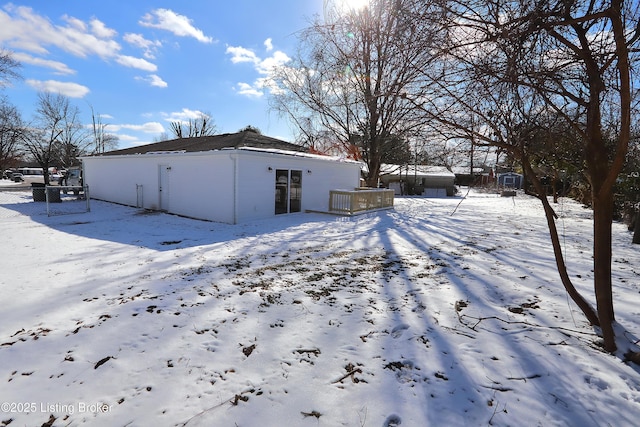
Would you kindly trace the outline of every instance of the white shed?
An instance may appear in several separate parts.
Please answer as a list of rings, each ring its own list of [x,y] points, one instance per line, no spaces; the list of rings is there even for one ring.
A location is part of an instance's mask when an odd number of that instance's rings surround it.
[[[359,186],[361,163],[292,150],[301,147],[251,132],[243,132],[199,138],[186,138],[115,151],[95,156],[83,157],[84,181],[89,187],[92,198],[153,210],[159,210],[189,217],[233,224],[288,213],[303,212],[307,210],[328,211],[330,189],[353,189]]]

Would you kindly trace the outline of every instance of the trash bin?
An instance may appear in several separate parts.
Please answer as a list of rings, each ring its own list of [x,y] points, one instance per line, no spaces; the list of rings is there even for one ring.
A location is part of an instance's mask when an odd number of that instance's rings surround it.
[[[49,203],[60,203],[62,202],[60,192],[60,188],[58,187],[49,187],[46,189]]]
[[[45,184],[43,183],[39,183],[33,182],[35,183],[31,183],[33,200],[36,202],[45,202],[46,200],[45,189]]]

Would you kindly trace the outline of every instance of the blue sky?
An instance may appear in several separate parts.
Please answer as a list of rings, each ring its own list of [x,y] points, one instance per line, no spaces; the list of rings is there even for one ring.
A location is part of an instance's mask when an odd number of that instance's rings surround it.
[[[26,120],[32,119],[38,91],[63,92],[81,110],[84,122],[90,123],[91,107],[120,139],[120,148],[151,142],[162,132],[167,132],[170,121],[187,119],[197,112],[210,113],[220,133],[237,131],[248,125],[257,126],[264,134],[290,140],[293,135],[287,121],[268,109],[269,89],[260,84],[273,65],[285,63],[294,52],[297,42],[296,33],[308,25],[314,14],[323,14],[323,0],[248,0],[216,1],[212,0],[162,1],[133,0],[123,1],[76,1],[49,0],[0,3],[0,46],[13,52],[15,58],[22,63],[22,80],[14,82],[4,90],[10,101],[18,107]]]

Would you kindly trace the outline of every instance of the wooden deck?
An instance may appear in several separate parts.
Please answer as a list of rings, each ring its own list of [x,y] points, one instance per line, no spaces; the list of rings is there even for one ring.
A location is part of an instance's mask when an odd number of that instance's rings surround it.
[[[394,190],[384,189],[357,189],[355,190],[330,190],[329,213],[345,215],[354,215],[367,212],[384,209],[392,209],[394,204]]]

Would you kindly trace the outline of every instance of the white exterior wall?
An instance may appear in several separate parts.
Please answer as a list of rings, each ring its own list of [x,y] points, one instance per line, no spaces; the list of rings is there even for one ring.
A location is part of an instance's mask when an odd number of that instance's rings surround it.
[[[136,191],[137,185],[142,185],[143,207],[147,209],[161,210],[159,186],[161,165],[169,167],[161,205],[169,212],[195,218],[228,223],[236,223],[275,216],[275,169],[302,170],[302,211],[309,210],[328,211],[330,189],[353,189],[359,185],[360,173],[360,164],[353,162],[339,162],[335,160],[250,150],[221,150],[201,153],[167,153],[119,156],[83,157],[85,183],[89,186],[91,197],[132,206],[136,206],[138,199]]]
[[[169,194],[167,204],[163,204],[168,212],[190,217],[222,222],[233,223],[234,219],[233,201],[234,197],[232,180],[234,167],[232,159],[228,156],[199,153],[178,155],[175,160],[168,156],[163,163],[172,167],[168,172]]]
[[[110,158],[95,158],[83,158],[83,178],[84,184],[88,185],[91,197],[132,206],[136,206],[136,184],[141,184],[150,189],[154,186],[157,190],[157,172],[154,180],[151,172],[156,165],[141,158],[123,158],[116,161]],[[153,203],[149,198],[147,204]]]
[[[347,189],[351,190],[359,186],[360,172],[360,164],[353,162],[340,162],[333,160],[310,157],[288,155],[277,153],[237,150],[238,166],[238,201],[237,222],[270,217],[275,215],[275,178],[277,169],[294,170],[302,170],[302,192],[301,211],[309,210],[328,211],[329,205],[329,190],[334,189]]]
[[[213,156],[208,153],[181,153],[179,154],[159,154],[124,156],[105,156],[84,158],[84,181],[89,187],[91,197],[132,206],[136,206],[138,201],[137,186],[142,185],[142,207],[153,210],[160,210],[160,167],[164,165],[171,168],[167,173],[168,188],[163,188],[163,205],[168,212],[195,218],[222,222],[233,223],[233,184],[231,180],[234,162],[227,156]]]

